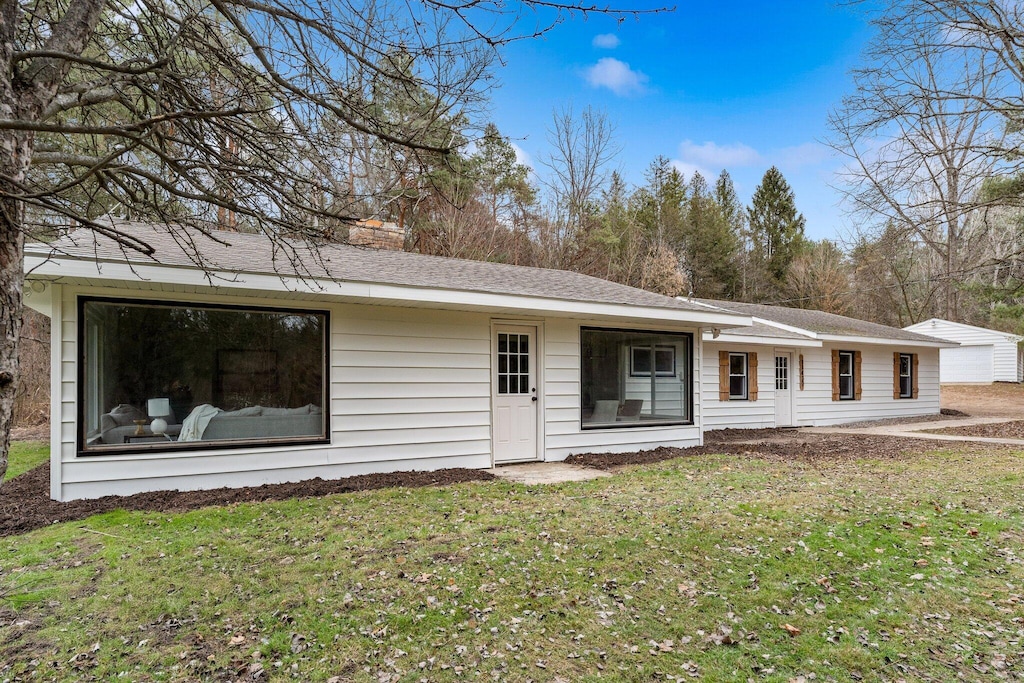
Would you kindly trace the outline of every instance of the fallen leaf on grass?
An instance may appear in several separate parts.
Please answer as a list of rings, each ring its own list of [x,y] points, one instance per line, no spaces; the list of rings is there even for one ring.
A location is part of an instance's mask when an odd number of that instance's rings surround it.
[[[247,638],[243,635],[239,634],[232,637],[229,642],[229,646],[238,646],[244,643]]]
[[[979,533],[978,529],[974,528],[972,528],[968,530],[967,534],[972,537],[976,537],[980,534]]]
[[[734,645],[738,643],[732,636],[732,628],[725,625],[720,625],[716,631],[704,638],[705,642],[709,642],[718,645]]]
[[[801,633],[801,629],[788,623],[785,623],[780,627],[784,630],[793,638]]]

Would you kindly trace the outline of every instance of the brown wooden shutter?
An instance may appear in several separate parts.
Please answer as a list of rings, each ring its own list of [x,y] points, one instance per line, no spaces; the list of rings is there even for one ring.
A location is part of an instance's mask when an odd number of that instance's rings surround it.
[[[861,371],[862,361],[862,354],[859,350],[854,352],[854,400],[861,400],[862,392],[862,375]]]
[[[719,401],[728,401],[730,392],[729,381],[729,352],[723,350],[719,352],[719,380],[720,384],[719,391]]]
[[[756,401],[758,398],[758,359],[756,351],[748,354],[748,396],[750,401]]]
[[[799,354],[799,390],[803,391],[805,386],[804,377],[804,358],[803,354]]]
[[[893,399],[898,401],[901,397],[900,374],[900,360],[901,354],[898,352],[894,352],[893,371]]]
[[[911,377],[912,387],[912,398],[917,399],[919,394],[918,377],[919,355],[916,353],[912,355],[912,373]]]
[[[832,401],[840,401],[839,372],[839,351],[834,349],[832,351]]]

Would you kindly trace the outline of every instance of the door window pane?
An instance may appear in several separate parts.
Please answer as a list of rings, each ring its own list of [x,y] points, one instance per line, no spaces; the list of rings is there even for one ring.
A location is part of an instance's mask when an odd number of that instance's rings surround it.
[[[776,389],[784,391],[788,389],[788,362],[789,358],[786,356],[776,356]]]
[[[530,382],[529,335],[512,333],[498,333],[497,379],[497,390],[499,395],[507,395],[528,394],[532,392],[532,387]]]

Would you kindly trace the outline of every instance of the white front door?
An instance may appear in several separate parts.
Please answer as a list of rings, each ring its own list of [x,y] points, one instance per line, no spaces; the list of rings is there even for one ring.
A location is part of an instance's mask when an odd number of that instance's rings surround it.
[[[539,355],[536,350],[537,328],[530,326],[495,326],[493,345],[493,369],[492,378],[494,415],[493,436],[493,451],[495,464],[538,459],[537,436],[538,412],[537,373],[536,365]]]
[[[784,427],[793,426],[792,384],[791,380],[792,360],[792,354],[787,352],[777,352],[775,354],[775,392],[774,396],[775,408],[775,421],[776,427]]]

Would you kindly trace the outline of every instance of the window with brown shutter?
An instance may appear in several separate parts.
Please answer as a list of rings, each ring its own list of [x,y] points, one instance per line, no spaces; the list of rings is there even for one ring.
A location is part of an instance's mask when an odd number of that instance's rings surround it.
[[[901,353],[894,353],[894,399],[908,399],[917,398],[917,386],[916,373],[917,354]]]
[[[756,401],[758,393],[757,374],[757,353],[719,351],[719,401],[726,401],[747,400]]]
[[[799,359],[798,363],[799,367],[799,390],[803,391],[805,386],[804,377],[804,358],[803,354],[799,354]]]
[[[832,358],[833,400],[861,400],[861,351],[854,351],[832,350]]]

